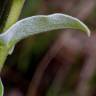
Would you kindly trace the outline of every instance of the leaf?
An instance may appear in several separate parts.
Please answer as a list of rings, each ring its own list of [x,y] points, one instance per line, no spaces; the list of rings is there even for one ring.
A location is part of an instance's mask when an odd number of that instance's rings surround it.
[[[0,41],[2,41],[2,43],[6,45],[6,47],[10,48],[11,46],[11,48],[22,39],[23,39],[31,35],[37,34],[40,33],[49,31],[59,29],[70,28],[75,29],[79,29],[79,30],[87,32],[88,36],[90,36],[90,31],[86,25],[79,20],[75,18],[64,14],[56,13],[57,14],[47,15],[39,15],[26,18],[20,21],[19,21],[10,28],[5,32],[0,35]]]
[[[5,32],[1,34],[0,35],[0,72],[1,70],[3,65],[6,58],[8,54],[9,51],[9,54],[12,53],[12,49],[13,50],[16,43],[17,43],[21,40],[28,37],[28,36],[40,33],[49,31],[59,29],[70,28],[75,29],[79,29],[79,30],[87,32],[88,36],[90,36],[90,31],[86,25],[79,20],[73,17],[67,15],[56,13],[57,14],[47,15],[41,15],[29,17],[19,21],[16,23],[10,28]],[[1,80],[0,81],[0,96],[3,96],[3,92],[4,90]]]
[[[0,96],[3,96],[4,89],[1,79],[0,80]]]

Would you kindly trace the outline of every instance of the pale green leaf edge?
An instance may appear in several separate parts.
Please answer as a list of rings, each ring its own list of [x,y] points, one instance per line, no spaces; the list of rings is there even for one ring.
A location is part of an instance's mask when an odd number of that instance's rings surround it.
[[[0,80],[0,96],[3,96],[4,90],[4,89],[1,79]]]
[[[87,35],[90,36],[90,31],[88,27],[82,22],[78,19],[71,16],[59,13],[54,13],[56,14],[48,15],[40,15],[29,17],[19,21],[16,23],[10,28],[5,32],[1,34],[0,35],[0,42],[4,44],[6,47],[10,49],[11,48],[22,39],[23,39],[31,35],[37,34],[43,32],[45,32],[58,29],[70,28],[73,29],[79,29],[79,30],[87,32]]]

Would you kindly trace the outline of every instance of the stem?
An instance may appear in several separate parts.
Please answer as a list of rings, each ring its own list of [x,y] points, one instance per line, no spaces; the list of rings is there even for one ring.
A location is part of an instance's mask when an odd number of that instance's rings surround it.
[[[12,3],[11,8],[9,14],[9,15],[5,24],[3,31],[4,32],[12,25],[17,21],[21,12],[22,8],[24,4],[24,1],[26,0],[13,0]]]
[[[8,54],[8,49],[4,47],[6,46],[0,46],[0,73],[1,71],[1,70],[5,61]]]
[[[17,21],[21,12],[22,8],[24,4],[24,1],[26,0],[13,0],[12,3],[11,8],[9,12],[9,15],[5,24],[4,29],[3,27],[3,32],[4,32],[12,25]],[[8,55],[8,50],[10,50],[1,44],[0,45],[0,72],[1,70]],[[1,41],[0,43],[2,43]]]

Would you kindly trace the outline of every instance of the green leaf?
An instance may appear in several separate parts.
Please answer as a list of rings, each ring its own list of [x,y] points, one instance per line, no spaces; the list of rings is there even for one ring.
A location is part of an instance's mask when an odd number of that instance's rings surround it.
[[[40,33],[49,31],[59,29],[70,28],[75,29],[79,29],[79,30],[87,32],[88,36],[90,36],[90,31],[86,25],[79,20],[73,17],[63,14],[55,13],[57,14],[47,15],[41,15],[29,17],[17,22],[18,23],[16,23],[10,28],[5,32],[1,34],[0,35],[0,72],[2,68],[5,60],[8,55],[8,53],[10,54],[14,48],[15,44],[19,42],[21,40],[28,37],[28,36]],[[2,96],[3,94],[3,86],[0,80],[0,95]]]
[[[79,20],[73,17],[67,15],[56,13],[57,14],[47,15],[49,16],[45,15],[39,15],[26,18],[20,21],[19,21],[10,28],[8,28],[10,29],[0,35],[0,41],[1,39],[3,43],[8,47],[10,47],[11,44],[11,48],[13,46],[22,39],[23,39],[31,35],[37,34],[39,33],[48,31],[53,30],[66,28],[79,29],[79,30],[87,32],[88,36],[90,35],[90,31],[86,25]]]
[[[0,80],[0,96],[3,96],[4,89],[1,79]]]
[[[59,29],[70,28],[75,29],[79,29],[79,30],[87,32],[88,36],[90,36],[90,31],[86,25],[79,20],[75,18],[68,15],[57,13],[56,14],[48,15],[40,15],[29,17],[17,22],[18,23],[16,23],[10,28],[5,32],[1,34],[0,35],[0,71],[1,69],[8,54],[8,53],[11,54],[13,49],[14,49],[15,44],[19,42],[21,40],[31,35],[32,35],[40,33],[49,31]]]
[[[26,18],[20,21],[19,21],[10,28],[8,28],[10,29],[0,35],[0,41],[1,39],[3,43],[9,47],[10,45],[13,46],[22,39],[23,39],[31,35],[37,34],[39,33],[48,31],[53,30],[66,28],[79,29],[79,30],[87,32],[88,36],[90,35],[90,31],[86,25],[79,20],[73,17],[67,15],[56,13],[57,14],[47,15],[49,16],[43,15],[39,15]]]

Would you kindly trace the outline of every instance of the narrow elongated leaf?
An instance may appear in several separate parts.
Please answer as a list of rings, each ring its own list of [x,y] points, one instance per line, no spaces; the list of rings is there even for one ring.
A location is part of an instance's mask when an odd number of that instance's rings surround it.
[[[26,18],[20,21],[19,21],[10,28],[7,31],[0,35],[0,41],[2,41],[7,47],[11,46],[11,47],[15,45],[16,43],[22,39],[23,39],[31,35],[33,35],[39,33],[48,31],[53,30],[66,28],[79,29],[79,30],[87,32],[88,36],[90,35],[90,31],[86,25],[79,20],[73,17],[67,15],[56,13],[57,14],[47,15],[39,15]]]
[[[4,96],[3,95],[4,90],[3,85],[1,81],[1,78],[0,80],[0,96]]]

